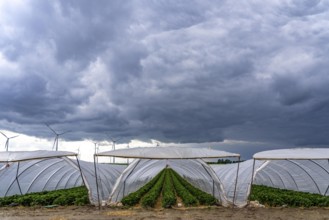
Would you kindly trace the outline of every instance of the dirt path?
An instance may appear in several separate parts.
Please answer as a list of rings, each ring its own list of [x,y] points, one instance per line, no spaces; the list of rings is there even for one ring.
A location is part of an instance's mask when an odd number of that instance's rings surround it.
[[[139,208],[129,209],[102,208],[101,211],[94,207],[72,207],[58,207],[50,209],[42,208],[26,208],[22,207],[6,208],[0,208],[0,219],[3,220],[90,220],[103,220],[107,219],[118,220],[142,220],[159,219],[182,220],[208,220],[218,219],[227,220],[238,219],[261,220],[271,219],[282,220],[308,219],[311,220],[329,220],[329,208],[263,208],[244,208],[240,209],[236,208],[226,208],[222,207],[200,208],[178,209],[153,209],[151,210]]]

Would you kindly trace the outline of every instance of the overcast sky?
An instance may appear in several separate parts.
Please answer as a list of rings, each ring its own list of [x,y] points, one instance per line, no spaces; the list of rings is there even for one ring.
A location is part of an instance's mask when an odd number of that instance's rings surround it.
[[[100,141],[108,139],[107,135],[118,138],[125,144],[134,139],[144,141],[156,140],[163,143],[181,143],[193,145],[213,146],[230,151],[246,154],[264,149],[307,146],[318,147],[329,146],[329,2],[325,0],[264,0],[242,1],[185,0],[75,1],[11,0],[0,2],[0,130],[52,141],[53,135],[44,123],[50,124],[57,132],[73,131],[62,136],[67,142],[88,140]]]

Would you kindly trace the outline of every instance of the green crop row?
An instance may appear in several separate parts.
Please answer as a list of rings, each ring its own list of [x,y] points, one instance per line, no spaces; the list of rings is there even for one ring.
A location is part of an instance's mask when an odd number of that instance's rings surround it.
[[[253,185],[252,189],[252,193],[250,196],[250,200],[258,200],[262,204],[270,206],[281,206],[285,205],[293,207],[309,207],[313,206],[322,207],[329,207],[329,196],[323,196],[318,194],[314,194],[303,192],[298,192],[290,190],[279,189],[270,187],[257,185]]]
[[[137,191],[130,194],[122,199],[123,205],[131,206],[137,204],[140,200],[142,207],[154,207],[155,204],[160,194],[162,193],[162,207],[168,208],[176,204],[176,195],[181,198],[185,206],[195,206],[199,204],[206,205],[212,205],[216,204],[217,200],[210,195],[196,188],[189,183],[181,177],[175,172],[171,169],[164,169],[155,177],[148,183]]]
[[[75,187],[77,188],[59,190],[53,191],[46,191],[38,193],[31,193],[23,195],[17,195],[6,197],[0,198],[0,206],[5,206],[13,204],[17,205],[28,206],[36,206],[59,205],[64,205],[62,206],[71,205],[85,205],[89,204],[88,191],[86,187]]]
[[[135,192],[131,193],[123,198],[121,201],[123,205],[128,206],[132,206],[136,205],[145,194],[154,186],[164,172],[166,170],[162,170],[160,173],[155,176],[152,180]]]
[[[162,207],[167,208],[168,208],[175,205],[176,203],[176,198],[175,191],[172,180],[171,175],[169,171],[168,169],[165,175],[165,178],[163,187],[162,192]]]
[[[171,176],[174,186],[175,190],[177,194],[182,200],[185,206],[196,206],[198,203],[197,199],[189,192],[179,180],[173,171],[170,172]]]
[[[155,203],[156,203],[157,199],[161,193],[164,181],[164,177],[166,172],[162,172],[161,176],[160,177],[154,186],[145,194],[141,200],[141,203],[143,207],[154,207]]]
[[[215,198],[211,195],[193,186],[187,181],[174,171],[172,170],[173,173],[180,182],[195,198],[199,201],[200,205],[215,205],[217,202],[216,198]]]

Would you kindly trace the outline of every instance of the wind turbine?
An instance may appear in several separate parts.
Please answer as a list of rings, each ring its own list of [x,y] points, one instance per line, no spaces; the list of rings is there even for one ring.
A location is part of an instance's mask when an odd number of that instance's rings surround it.
[[[94,154],[98,153],[99,148],[100,147],[96,145],[100,145],[96,142],[90,142],[94,144]]]
[[[0,131],[1,134],[7,139],[5,144],[5,148],[7,152],[9,148],[9,140],[15,138],[19,136],[19,135],[14,136],[10,137],[6,136],[3,132]]]
[[[58,150],[58,144],[59,136],[63,135],[71,131],[66,131],[61,133],[57,133],[54,129],[49,126],[51,125],[46,124],[46,125],[55,135],[54,143],[53,144],[53,148],[52,148],[54,151],[54,147],[57,152]]]
[[[129,164],[129,158],[127,158],[127,164]],[[128,142],[127,148],[129,149],[130,147]]]
[[[112,143],[112,150],[115,150],[115,143],[120,140],[122,139],[120,138],[118,138],[116,139],[110,136],[108,137],[111,139]],[[115,157],[113,157],[113,163],[115,163]]]

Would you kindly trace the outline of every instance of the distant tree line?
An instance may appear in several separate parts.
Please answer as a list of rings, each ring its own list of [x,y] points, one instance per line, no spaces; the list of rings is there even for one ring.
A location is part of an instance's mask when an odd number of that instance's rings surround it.
[[[238,161],[227,159],[218,159],[218,161],[216,162],[208,162],[208,164],[231,164],[240,162],[244,162],[242,161]]]

